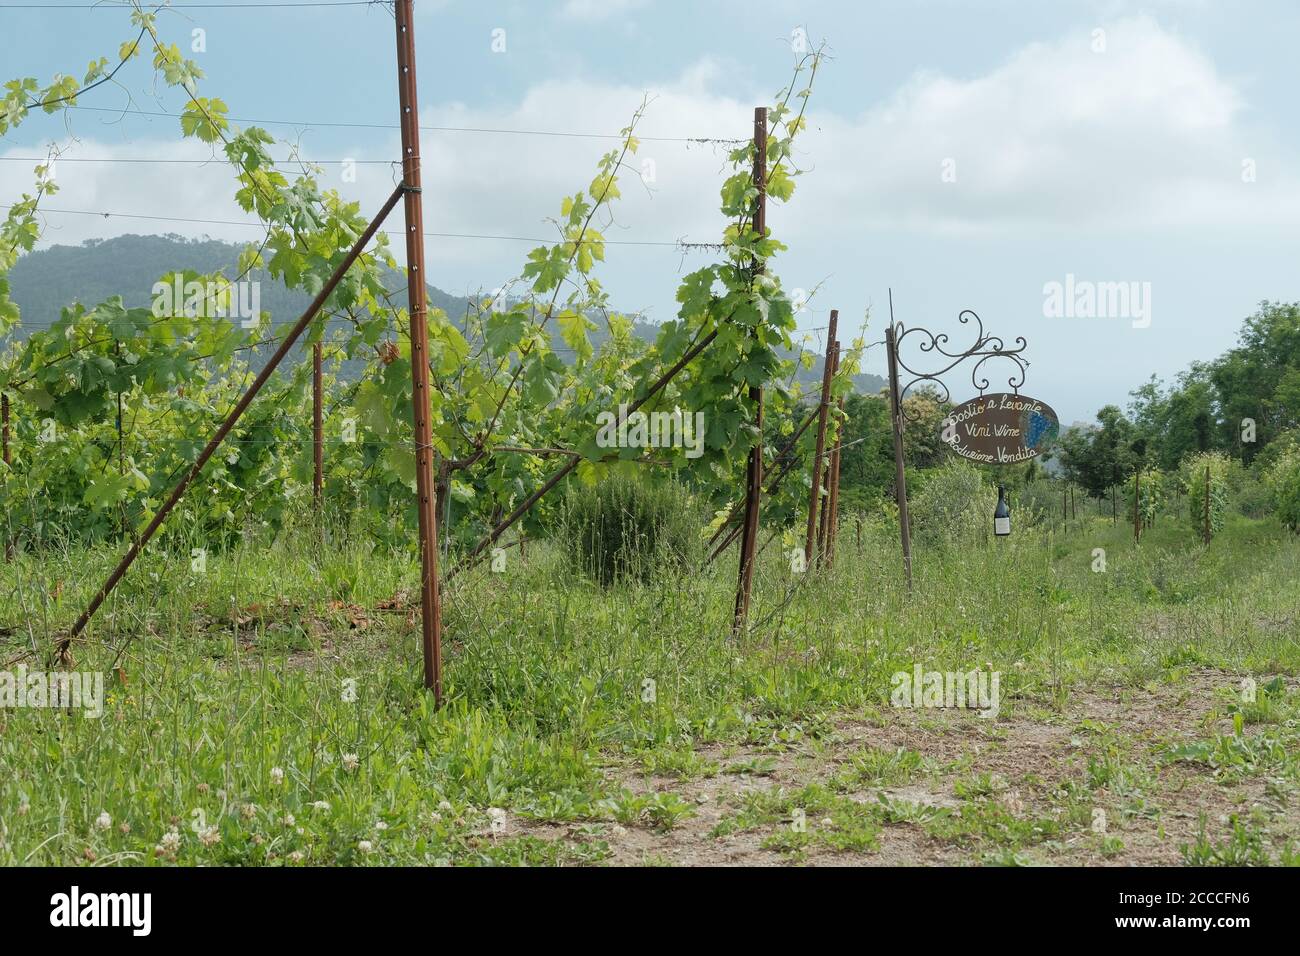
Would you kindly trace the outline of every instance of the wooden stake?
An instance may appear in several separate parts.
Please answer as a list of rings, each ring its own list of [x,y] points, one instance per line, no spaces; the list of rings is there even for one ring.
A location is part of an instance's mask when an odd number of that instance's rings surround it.
[[[830,516],[834,469],[834,449],[829,449],[826,453],[826,464],[823,470],[824,477],[824,493],[821,497],[821,501],[816,543],[816,563],[818,567],[823,565],[827,549],[828,531],[828,521]],[[827,361],[832,371],[832,376],[838,371],[839,357],[839,342],[834,340],[828,352]]]
[[[833,565],[838,525],[839,493],[844,428],[845,424],[844,415],[845,400],[842,396],[837,403],[839,413],[835,447],[832,455],[829,509],[825,551],[827,568]],[[840,343],[836,342],[836,373],[838,374],[842,352]]]
[[[827,346],[824,358],[824,366],[815,445],[812,463],[810,499],[806,530],[805,563],[811,567],[814,557],[814,549],[817,533],[823,469],[822,461],[825,447],[825,437],[829,412],[830,396],[834,369],[832,357],[838,319],[838,311],[832,308],[828,327]]]
[[[890,385],[890,392],[896,472],[895,480],[904,567],[908,590],[912,591],[912,570],[910,532],[905,479],[903,440],[903,420],[893,319],[892,288],[889,293],[890,301],[891,324],[886,330],[886,340]]]

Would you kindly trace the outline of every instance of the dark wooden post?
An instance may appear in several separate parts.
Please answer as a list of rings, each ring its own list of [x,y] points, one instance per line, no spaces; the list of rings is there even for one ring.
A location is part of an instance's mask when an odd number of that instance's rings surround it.
[[[842,396],[838,402],[839,416],[835,447],[832,456],[832,465],[826,552],[826,563],[828,567],[833,565],[838,527],[838,512],[843,440],[845,422],[844,415],[845,400]],[[836,371],[838,375],[841,353],[841,346],[837,341],[836,348]]]
[[[896,500],[898,505],[900,530],[905,574],[909,593],[912,587],[912,571],[910,534],[905,477],[903,436],[903,419],[894,328],[891,290],[890,295],[891,324],[886,330],[886,345],[887,349],[896,474]]]
[[[824,363],[822,384],[818,414],[818,421],[812,466],[808,516],[806,528],[805,563],[812,566],[818,524],[818,514],[821,501],[822,476],[824,471],[822,462],[829,411],[831,389],[834,370],[832,360],[833,344],[837,330],[838,310],[831,309]]]
[[[829,536],[828,525],[830,518],[834,481],[834,449],[826,449],[826,464],[822,471],[825,476],[825,495],[821,505],[818,523],[816,549],[817,554],[816,561],[819,567],[823,564],[827,553]],[[827,361],[832,371],[832,377],[838,372],[840,343],[834,340],[828,353]]]

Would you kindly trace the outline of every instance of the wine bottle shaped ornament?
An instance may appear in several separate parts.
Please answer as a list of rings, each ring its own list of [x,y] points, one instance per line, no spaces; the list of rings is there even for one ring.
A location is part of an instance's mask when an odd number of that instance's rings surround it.
[[[994,531],[996,536],[1000,537],[1009,536],[1011,532],[1010,511],[1007,503],[1004,485],[998,484],[998,498],[994,518]]]

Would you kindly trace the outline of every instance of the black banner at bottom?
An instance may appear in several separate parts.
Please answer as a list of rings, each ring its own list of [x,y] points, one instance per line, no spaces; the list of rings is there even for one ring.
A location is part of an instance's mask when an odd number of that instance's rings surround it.
[[[395,928],[405,933],[421,925],[490,934],[494,942],[516,930],[533,941],[553,930],[556,938],[641,935],[683,920],[717,927],[718,936],[733,942],[754,932],[767,939],[787,925],[806,937],[822,927],[842,935],[847,926],[915,926],[973,941],[1001,932],[1010,941],[1044,929],[1072,942],[1099,938],[1185,941],[1196,935],[1220,945],[1286,933],[1294,926],[1295,871],[1214,869],[695,869],[551,870],[423,869],[0,869],[0,919],[7,943],[18,944],[34,937],[78,935],[82,941],[244,943],[346,944],[354,939],[372,945]]]

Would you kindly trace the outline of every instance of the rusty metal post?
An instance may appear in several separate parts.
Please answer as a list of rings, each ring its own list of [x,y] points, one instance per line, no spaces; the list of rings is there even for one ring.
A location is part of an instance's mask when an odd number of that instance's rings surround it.
[[[319,510],[321,505],[323,489],[323,353],[322,344],[318,342],[313,347],[313,498],[315,507]]]
[[[902,402],[900,393],[896,345],[893,320],[892,290],[890,290],[891,325],[886,329],[886,342],[888,362],[895,465],[896,499],[899,511],[900,532],[906,581],[909,592],[912,588],[912,569],[910,535],[910,523],[908,514],[904,459]]]
[[[413,0],[395,0],[395,15],[405,204],[408,303],[412,377],[413,437],[415,444],[417,496],[422,574],[421,591],[424,686],[433,691],[436,705],[442,702],[441,657],[441,615],[438,573],[437,522],[432,463],[431,403],[427,314],[427,280],[425,271],[418,106],[413,14]]]
[[[799,439],[817,415],[815,408],[788,438],[785,443],[774,455],[774,464],[781,464],[781,468],[771,480],[765,493],[769,497],[773,495],[787,473],[793,468],[795,460],[793,450]],[[728,519],[721,524],[708,541],[708,547],[712,547],[723,534],[727,534],[725,541],[709,560],[713,559],[733,541],[742,527],[742,523],[733,517],[736,508],[743,505],[743,497],[738,504],[734,503],[729,509]]]
[[[757,437],[749,453],[745,510],[738,573],[738,584],[733,621],[733,630],[742,629],[748,619],[757,542],[763,468],[763,390],[761,386],[750,386],[749,399],[754,412]],[[754,147],[753,180],[757,193],[752,223],[753,230],[760,238],[766,234],[766,181],[767,107],[755,107],[753,119],[753,137]],[[756,263],[756,273],[761,271],[761,263]]]
[[[75,623],[67,636],[59,641],[60,652],[64,652],[85,627],[144,547],[151,539],[238,420],[315,317],[351,266],[362,253],[404,193],[404,187],[398,186],[325,283],[305,312],[285,336],[277,349],[201,452],[187,473],[176,486],[140,536],[132,545]]]
[[[821,495],[822,459],[824,452],[831,388],[834,371],[832,360],[833,345],[837,331],[838,311],[832,308],[828,325],[827,347],[825,353],[818,422],[812,466],[811,484],[805,546],[805,564],[812,565]]]

